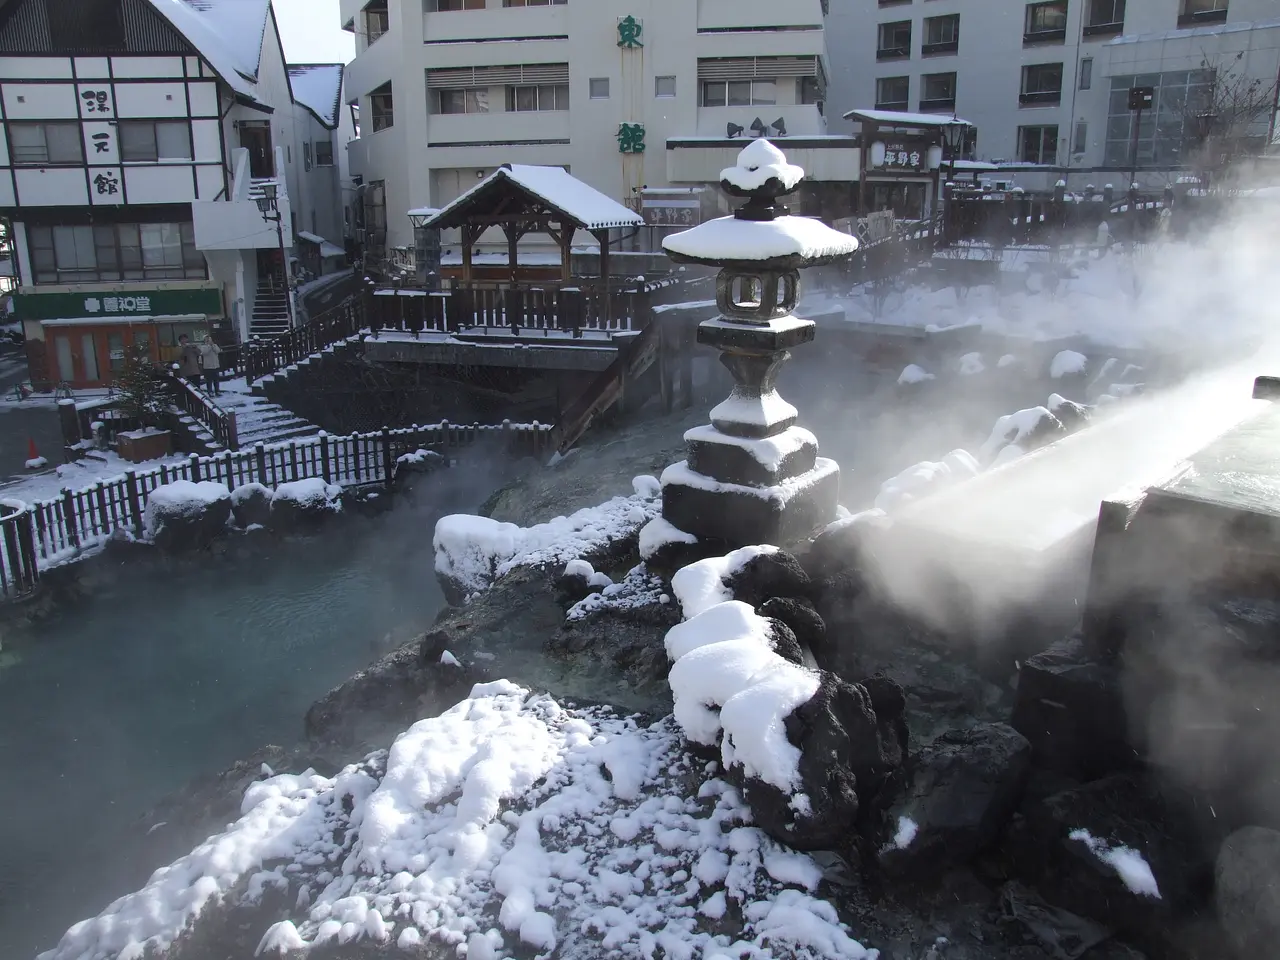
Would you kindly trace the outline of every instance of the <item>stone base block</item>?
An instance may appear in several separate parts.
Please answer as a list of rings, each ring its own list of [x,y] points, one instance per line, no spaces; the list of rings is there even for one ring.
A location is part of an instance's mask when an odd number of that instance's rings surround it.
[[[712,426],[700,426],[687,431],[684,436],[689,449],[688,466],[694,472],[733,483],[751,486],[773,486],[812,470],[817,463],[818,441],[809,431],[794,426],[776,436],[764,438],[744,438],[722,433]]]
[[[774,486],[758,487],[722,482],[692,470],[686,460],[671,466],[663,474],[663,516],[669,523],[702,539],[714,539],[740,546],[760,544],[786,545],[801,541],[835,519],[839,494],[839,468],[835,461],[818,457],[812,470]]]

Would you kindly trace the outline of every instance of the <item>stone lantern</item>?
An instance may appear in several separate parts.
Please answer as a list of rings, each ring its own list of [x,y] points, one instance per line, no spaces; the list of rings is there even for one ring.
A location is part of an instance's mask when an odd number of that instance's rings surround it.
[[[812,218],[790,216],[777,199],[796,191],[805,173],[768,140],[756,139],[740,152],[737,165],[721,172],[721,187],[727,194],[747,201],[733,216],[713,220],[664,239],[664,249],[674,262],[718,266],[717,305],[723,316],[701,323],[697,341],[718,349],[736,384],[729,397],[711,410],[711,424],[687,431],[688,459],[669,467],[662,476],[663,520],[688,535],[727,546],[795,543],[836,518],[840,467],[832,460],[819,458],[816,437],[796,424],[798,411],[775,391],[775,380],[792,347],[814,340],[815,323],[792,316],[799,294],[799,269],[848,258],[857,250],[857,240]]]

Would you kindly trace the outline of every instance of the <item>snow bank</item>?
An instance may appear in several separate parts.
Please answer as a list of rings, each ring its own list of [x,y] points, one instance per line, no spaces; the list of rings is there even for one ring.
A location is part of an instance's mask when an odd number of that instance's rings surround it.
[[[309,508],[330,507],[337,509],[342,491],[340,486],[326,483],[322,478],[309,478],[301,480],[278,484],[271,499]]]
[[[671,544],[697,544],[697,537],[677,528],[659,514],[641,529],[639,537],[639,552],[642,559],[649,560],[662,548]]]
[[[692,618],[714,605],[732,599],[732,594],[725,582],[741,570],[748,562],[760,555],[777,552],[778,548],[770,545],[742,547],[725,556],[708,558],[686,566],[676,573],[672,580],[672,588],[686,618]]]
[[[1051,362],[1049,371],[1052,378],[1057,379],[1070,375],[1082,374],[1086,370],[1088,361],[1086,356],[1076,351],[1070,350],[1063,350],[1054,356]]]
[[[957,363],[957,369],[960,376],[971,376],[983,373],[986,368],[981,354],[977,352],[970,352],[960,357]]]
[[[25,461],[24,464],[25,468],[30,470],[39,469],[47,466],[48,462],[46,458],[42,456],[36,456]]]
[[[639,477],[632,482],[638,492],[630,497],[616,497],[598,506],[585,508],[565,517],[559,517],[527,528],[482,517],[460,514],[445,516],[437,522],[434,535],[435,570],[456,582],[470,594],[485,590],[498,578],[520,566],[558,566],[601,549],[611,542],[633,535],[660,512],[660,489],[654,477]]]
[[[690,780],[703,780],[703,762],[686,753],[669,718],[645,727],[605,709],[571,710],[503,681],[480,686],[443,716],[414,723],[391,747],[327,779],[311,775],[274,777],[249,788],[240,820],[94,919],[74,926],[45,960],[96,960],[141,954],[142,944],[162,949],[186,931],[201,908],[241,883],[258,894],[269,886],[285,887],[285,901],[296,905],[260,931],[260,953],[369,941],[418,951],[430,943],[481,960],[516,951],[553,952],[562,960],[653,957],[790,956],[798,950],[833,960],[875,960],[878,954],[855,941],[831,904],[812,896],[822,870],[810,857],[783,849],[750,824],[750,812],[737,791],[720,779],[704,779],[696,797],[686,795]],[[731,914],[744,918],[732,947],[715,919]]]
[[[1105,841],[1094,837],[1085,829],[1076,829],[1069,834],[1069,838],[1082,843],[1100,860],[1113,868],[1121,881],[1129,891],[1137,895],[1161,899],[1159,889],[1150,866],[1139,852],[1122,845],[1112,846]]]
[[[888,513],[905,504],[936,492],[963,480],[976,476],[981,468],[973,456],[963,449],[955,449],[939,462],[921,461],[882,483],[874,504],[876,510]]]
[[[913,384],[935,380],[935,376],[916,364],[909,364],[902,371],[897,380],[898,385],[906,385]]]
[[[224,500],[230,500],[231,494],[225,484],[212,481],[194,482],[180,479],[157,487],[148,495],[144,512],[144,534],[151,539],[162,526],[166,518],[192,519],[201,516],[212,505]]]

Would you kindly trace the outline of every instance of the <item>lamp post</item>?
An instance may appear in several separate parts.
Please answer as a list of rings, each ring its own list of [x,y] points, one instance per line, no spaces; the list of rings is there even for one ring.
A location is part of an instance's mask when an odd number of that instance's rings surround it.
[[[283,216],[278,207],[277,184],[273,182],[268,182],[261,185],[262,194],[257,198],[256,202],[264,221],[276,223],[278,241],[285,292],[286,309],[290,329],[295,327],[293,306],[290,294],[288,272],[288,264],[282,226]]]
[[[950,219],[949,207],[954,189],[954,165],[962,150],[969,124],[953,115],[953,117],[945,122],[941,129],[943,152],[943,161],[946,166],[946,178],[943,182],[941,192],[945,201],[943,209],[945,216]],[[949,182],[952,186],[949,190],[945,187]]]

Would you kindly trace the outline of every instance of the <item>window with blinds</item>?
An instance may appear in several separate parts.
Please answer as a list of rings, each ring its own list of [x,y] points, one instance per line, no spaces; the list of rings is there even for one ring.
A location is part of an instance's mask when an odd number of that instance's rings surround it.
[[[567,63],[525,64],[502,66],[435,69],[426,71],[427,89],[461,89],[497,86],[515,86],[553,84],[567,84],[569,80],[569,67]]]
[[[817,56],[788,57],[701,58],[698,62],[698,80],[703,81],[717,81],[811,77],[819,77],[823,74]]]

